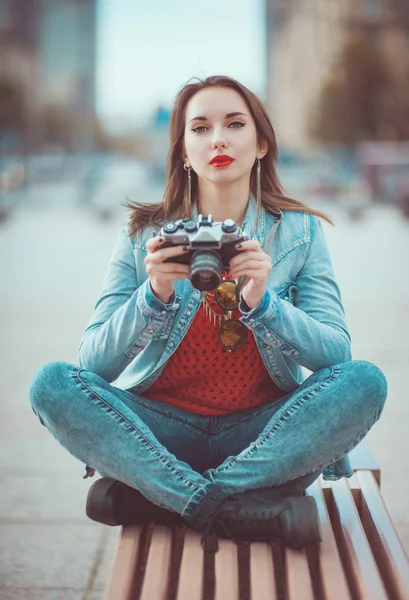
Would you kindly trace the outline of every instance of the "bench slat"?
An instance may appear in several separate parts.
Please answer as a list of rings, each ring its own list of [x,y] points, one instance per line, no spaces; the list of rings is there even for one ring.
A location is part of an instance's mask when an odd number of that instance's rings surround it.
[[[257,542],[250,543],[250,587],[252,600],[277,600],[277,592],[274,573],[273,557],[271,547],[267,543]]]
[[[349,454],[351,465],[354,471],[363,470],[370,470],[374,475],[380,487],[380,467],[371,451],[368,446],[365,439],[359,443]]]
[[[141,526],[133,525],[122,529],[121,535],[108,589],[105,600],[132,600],[134,588],[134,580],[136,573],[136,568],[141,531]]]
[[[394,600],[409,600],[409,566],[407,558],[392,522],[389,513],[381,496],[375,479],[372,473],[365,471],[357,474],[362,490],[361,519],[373,552],[390,597]]]
[[[215,556],[215,600],[225,600],[228,598],[235,599],[239,597],[239,590],[237,546],[234,542],[224,539],[219,539],[219,550]]]
[[[301,598],[304,600],[314,600],[314,596],[312,587],[307,558],[306,550],[300,551],[287,548],[285,549],[286,557],[286,570],[288,589],[288,600],[298,600]]]
[[[165,599],[167,587],[171,550],[171,540],[172,532],[170,528],[164,526],[156,525],[153,531],[149,552],[149,555],[144,578],[141,596],[141,600],[151,600],[154,598],[158,600]]]
[[[357,599],[387,600],[387,595],[364,531],[348,484],[345,479],[341,479],[333,483],[332,489],[334,504],[333,524],[339,546],[340,553],[347,571],[347,579]]]
[[[203,550],[200,541],[201,536],[198,532],[188,528],[186,531],[180,573],[177,600],[201,600],[202,596],[203,577],[204,573],[203,562]]]
[[[338,551],[322,488],[324,482],[317,480],[308,488],[307,493],[315,498],[317,505],[320,522],[322,542],[316,549],[321,576],[321,582],[324,592],[326,598],[331,599],[335,597],[335,592],[337,600],[350,600],[350,595]]]

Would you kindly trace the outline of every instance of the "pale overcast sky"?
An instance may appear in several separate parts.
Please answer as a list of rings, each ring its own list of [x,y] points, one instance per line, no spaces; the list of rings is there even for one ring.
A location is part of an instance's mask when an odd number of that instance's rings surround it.
[[[265,87],[265,55],[264,0],[163,0],[140,2],[133,0],[100,0],[99,11],[98,60],[97,83],[98,113],[110,119],[118,117],[125,121],[141,121],[150,116],[154,107],[160,103],[169,106],[177,89],[192,76],[207,76],[213,74],[226,74],[238,79],[262,97]]]

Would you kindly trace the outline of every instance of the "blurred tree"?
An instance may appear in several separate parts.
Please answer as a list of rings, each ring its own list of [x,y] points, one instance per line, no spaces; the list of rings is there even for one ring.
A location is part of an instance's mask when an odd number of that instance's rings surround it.
[[[113,151],[111,150],[122,152],[125,154],[136,155],[141,147],[141,141],[136,134],[131,133],[127,134],[117,135],[110,134],[106,129],[100,119],[96,118],[93,125],[93,130],[95,145],[96,149],[100,151]]]
[[[56,105],[47,105],[43,108],[40,120],[41,122],[41,145],[53,144],[61,146],[67,151],[74,151],[75,146],[74,142],[75,130],[75,116],[73,112],[67,108]]]
[[[330,76],[325,83],[317,104],[314,109],[310,130],[312,137],[320,141],[348,145],[353,145],[362,140],[373,140],[378,139],[379,126],[382,119],[381,111],[383,94],[390,84],[391,80],[389,69],[376,47],[361,36],[355,35],[346,41],[339,58]]]
[[[106,130],[100,120],[96,118],[93,124],[93,133],[96,150],[101,151],[108,151],[112,149],[113,143],[112,137]]]
[[[68,152],[73,152],[77,151],[83,138],[85,131],[93,138],[93,146],[95,150],[100,152],[117,151],[133,154],[137,153],[140,145],[139,140],[130,134],[128,135],[116,136],[109,133],[98,118],[81,115],[77,112],[65,107],[50,105],[43,110],[42,117],[42,145],[49,144],[55,144],[61,146]]]
[[[0,131],[24,132],[27,124],[27,118],[26,105],[23,91],[13,80],[0,80]]]

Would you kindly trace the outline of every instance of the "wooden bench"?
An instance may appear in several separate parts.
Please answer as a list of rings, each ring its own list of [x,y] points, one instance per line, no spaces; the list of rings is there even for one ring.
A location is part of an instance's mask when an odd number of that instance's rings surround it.
[[[354,477],[333,482],[324,481],[321,476],[306,492],[315,497],[319,511],[323,540],[321,544],[302,551],[291,550],[278,543],[248,543],[236,544],[228,540],[219,539],[219,552],[214,555],[204,552],[200,544],[200,534],[189,528],[176,527],[172,529],[154,524],[123,527],[111,576],[106,589],[105,600],[364,600],[409,600],[409,562],[391,521],[380,492],[380,470],[365,444],[361,443],[351,454]]]

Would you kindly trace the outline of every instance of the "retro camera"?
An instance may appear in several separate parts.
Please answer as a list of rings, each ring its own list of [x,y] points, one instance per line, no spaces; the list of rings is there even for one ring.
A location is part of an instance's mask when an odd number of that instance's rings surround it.
[[[228,268],[230,260],[240,252],[235,247],[237,243],[247,240],[247,237],[234,220],[228,219],[222,222],[213,222],[212,215],[204,215],[200,214],[197,221],[189,219],[179,220],[172,222],[166,222],[158,234],[166,240],[160,247],[164,248],[177,245],[189,246],[189,251],[182,255],[170,258],[165,262],[176,262],[190,265],[189,278],[193,286],[200,291],[206,291],[216,289],[222,281],[222,274]]]

